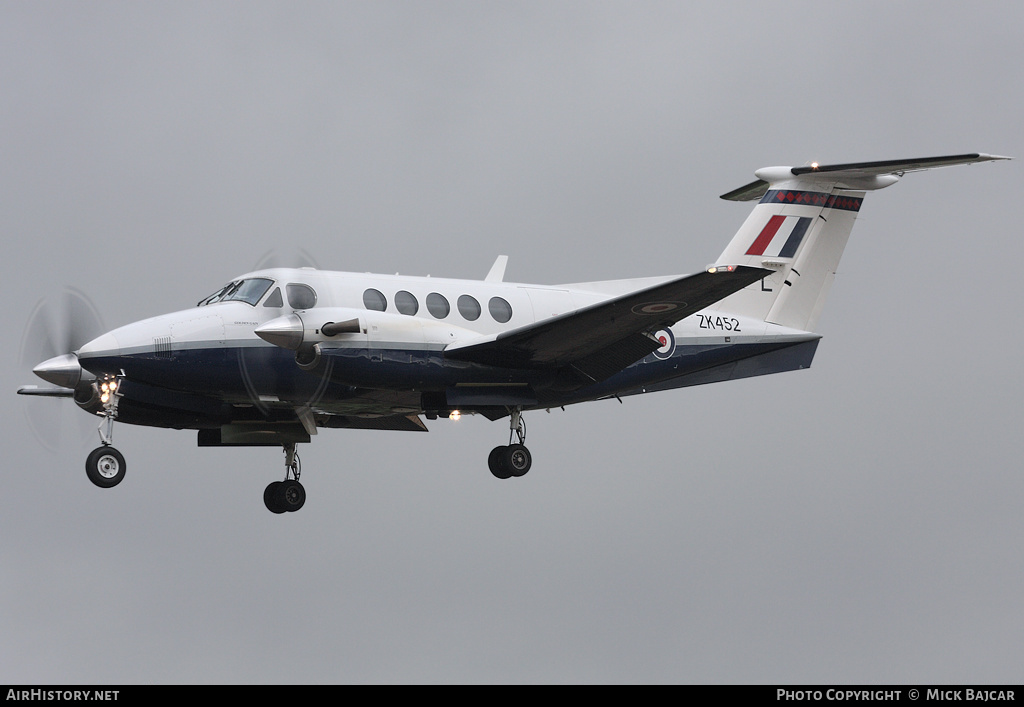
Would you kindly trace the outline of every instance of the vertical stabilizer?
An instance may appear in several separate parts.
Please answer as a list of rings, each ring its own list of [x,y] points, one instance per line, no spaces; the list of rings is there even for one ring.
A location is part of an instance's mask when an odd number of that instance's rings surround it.
[[[772,167],[756,171],[757,181],[723,195],[723,199],[742,201],[759,200],[752,212],[716,262],[722,265],[745,265],[772,270],[771,275],[723,300],[716,307],[721,310],[753,317],[795,329],[814,330],[840,260],[866,192],[892,185],[907,172],[939,167],[1008,158],[979,154],[967,154],[906,160],[797,167]]]

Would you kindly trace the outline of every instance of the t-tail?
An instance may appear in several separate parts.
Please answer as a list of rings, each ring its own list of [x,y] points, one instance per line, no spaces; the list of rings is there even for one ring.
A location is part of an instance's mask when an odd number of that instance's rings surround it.
[[[758,180],[726,194],[720,198],[737,201],[759,201],[716,263],[760,267],[773,271],[770,275],[721,301],[717,307],[721,311],[750,316],[775,324],[811,332],[816,326],[842,254],[866,193],[892,185],[908,172],[954,165],[1005,159],[1009,158],[984,154],[963,154],[915,159],[796,167],[768,167],[755,172]]]

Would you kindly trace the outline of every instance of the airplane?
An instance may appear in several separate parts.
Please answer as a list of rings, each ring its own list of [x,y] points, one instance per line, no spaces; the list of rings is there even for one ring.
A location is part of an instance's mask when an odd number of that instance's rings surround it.
[[[307,443],[321,430],[338,428],[426,432],[427,421],[476,413],[493,421],[509,418],[509,443],[495,447],[488,456],[489,471],[500,480],[524,476],[533,466],[526,440],[525,412],[809,368],[821,336],[813,332],[865,193],[893,185],[907,172],[1010,158],[974,153],[913,159],[759,169],[755,181],[722,195],[726,200],[755,202],[753,209],[720,256],[704,270],[695,274],[554,285],[505,282],[506,256],[499,256],[483,281],[325,271],[311,268],[266,268],[240,275],[187,309],[121,326],[34,367],[33,372],[56,388],[21,387],[18,394],[72,398],[80,408],[99,417],[100,446],[87,455],[86,474],[95,485],[109,489],[125,479],[126,459],[112,446],[113,422],[197,431],[198,446],[281,446],[285,457],[284,480],[271,482],[264,491],[264,505],[275,514],[297,511],[306,502],[296,444]]]

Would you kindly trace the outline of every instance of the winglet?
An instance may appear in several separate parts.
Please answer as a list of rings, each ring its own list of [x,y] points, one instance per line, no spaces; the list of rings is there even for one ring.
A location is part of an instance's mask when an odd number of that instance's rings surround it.
[[[502,282],[508,260],[508,255],[499,255],[492,266],[484,280],[486,282]]]

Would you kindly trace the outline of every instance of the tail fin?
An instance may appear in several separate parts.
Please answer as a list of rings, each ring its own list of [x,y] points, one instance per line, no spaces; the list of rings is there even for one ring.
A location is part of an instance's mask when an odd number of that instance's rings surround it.
[[[723,199],[741,201],[760,200],[716,263],[720,264],[745,265],[770,269],[774,273],[721,301],[720,309],[801,330],[814,330],[865,193],[892,185],[906,172],[1009,158],[982,154],[960,155],[904,160],[796,167],[770,167],[756,171],[757,181],[723,195]]]

